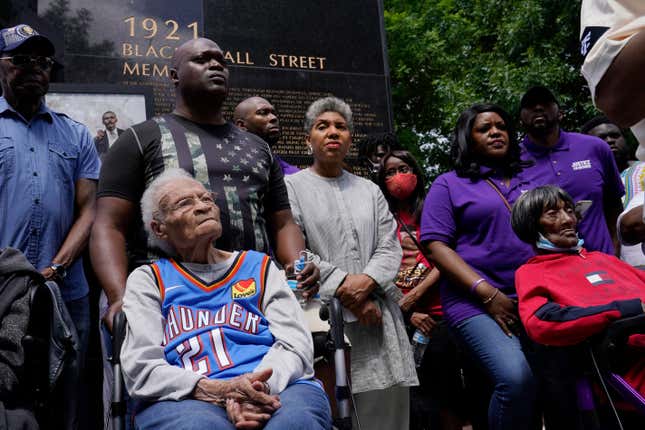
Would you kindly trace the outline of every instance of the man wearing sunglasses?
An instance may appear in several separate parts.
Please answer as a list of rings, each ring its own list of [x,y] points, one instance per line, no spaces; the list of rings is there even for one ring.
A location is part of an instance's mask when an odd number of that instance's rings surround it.
[[[43,100],[48,90],[55,49],[50,40],[26,24],[0,30],[0,85],[2,89],[0,100],[0,207],[0,248],[11,247],[19,249],[43,276],[58,283],[63,299],[78,332],[80,343],[79,363],[81,367],[87,350],[89,327],[89,287],[83,271],[81,254],[87,243],[94,214],[95,195],[100,163],[90,134],[86,127],[63,114],[50,110]],[[64,383],[73,384],[73,389],[65,390],[65,415],[76,421],[78,403],[72,399],[74,393],[82,396],[78,380],[71,382],[69,374]],[[82,423],[67,422],[64,428],[85,428]]]

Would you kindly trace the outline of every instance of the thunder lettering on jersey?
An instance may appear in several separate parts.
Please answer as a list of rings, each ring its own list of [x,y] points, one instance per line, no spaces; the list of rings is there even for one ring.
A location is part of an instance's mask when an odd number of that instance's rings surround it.
[[[211,378],[228,379],[254,370],[275,341],[261,308],[270,258],[261,252],[247,251],[238,254],[230,268],[223,277],[208,284],[204,282],[179,263],[171,259],[162,259],[151,265],[161,292],[162,302],[162,311],[165,321],[163,345],[166,359],[169,363]]]

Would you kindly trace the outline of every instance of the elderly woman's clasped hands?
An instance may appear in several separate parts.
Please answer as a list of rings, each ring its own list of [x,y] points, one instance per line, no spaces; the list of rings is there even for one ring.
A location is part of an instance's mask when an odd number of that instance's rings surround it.
[[[262,428],[274,412],[281,407],[278,395],[270,395],[267,381],[273,373],[272,369],[265,369],[260,371],[249,373],[227,380],[218,380],[206,378],[201,379],[196,386],[193,395],[195,399],[212,403],[226,408],[229,420],[239,429],[251,429]]]

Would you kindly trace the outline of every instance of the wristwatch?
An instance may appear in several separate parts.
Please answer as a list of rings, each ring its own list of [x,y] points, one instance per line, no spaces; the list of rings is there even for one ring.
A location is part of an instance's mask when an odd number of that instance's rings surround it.
[[[63,264],[60,264],[54,263],[50,265],[50,269],[54,272],[54,276],[59,277],[57,278],[63,279],[66,277],[67,273],[65,268]]]

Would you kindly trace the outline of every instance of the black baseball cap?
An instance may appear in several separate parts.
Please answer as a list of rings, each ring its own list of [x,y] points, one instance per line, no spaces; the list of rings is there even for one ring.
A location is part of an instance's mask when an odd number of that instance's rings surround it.
[[[47,51],[47,55],[52,55],[56,52],[53,43],[46,37],[40,34],[34,29],[28,25],[24,24],[20,24],[13,27],[7,28],[0,30],[0,52],[9,52],[18,48],[27,42],[43,46]]]
[[[558,101],[550,90],[543,86],[533,86],[522,96],[520,104],[520,109],[528,107],[533,106],[538,103],[546,103],[553,102],[559,105]]]

